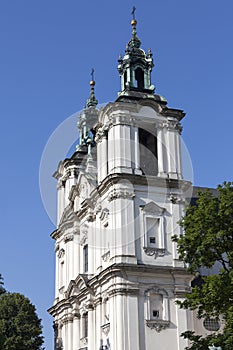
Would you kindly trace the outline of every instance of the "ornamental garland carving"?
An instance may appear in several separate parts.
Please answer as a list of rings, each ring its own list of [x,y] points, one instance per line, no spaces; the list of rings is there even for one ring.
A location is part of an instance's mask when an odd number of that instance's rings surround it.
[[[73,241],[74,237],[74,235],[72,234],[67,234],[66,236],[65,234],[64,241],[66,243],[70,241]]]
[[[178,204],[176,203],[180,204],[178,203],[184,203],[184,199],[182,198],[181,197],[179,194],[175,193],[170,193],[169,195],[169,199],[172,204]]]
[[[158,257],[163,257],[165,254],[165,249],[163,248],[156,248],[148,247],[144,247],[143,249],[146,255],[150,256],[154,256],[154,260],[155,259]]]
[[[119,198],[128,199],[133,199],[135,197],[135,193],[134,192],[130,192],[126,190],[119,190],[121,189],[117,190],[115,189],[111,191],[108,196],[108,201],[111,201]]]
[[[182,130],[182,127],[179,121],[175,120],[167,120],[163,122],[162,125],[163,128],[167,128],[169,130],[177,130],[181,135]],[[161,122],[159,126],[161,127]]]
[[[155,330],[158,332],[160,332],[160,331],[165,329],[169,327],[170,323],[170,321],[162,320],[146,320],[146,324],[150,329]]]

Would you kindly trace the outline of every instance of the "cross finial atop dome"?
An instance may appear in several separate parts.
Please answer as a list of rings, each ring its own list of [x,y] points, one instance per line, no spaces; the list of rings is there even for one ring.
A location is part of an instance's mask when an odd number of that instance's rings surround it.
[[[135,19],[135,14],[136,8],[137,7],[133,6],[131,14],[133,18],[134,21]]]
[[[135,18],[135,14],[136,8],[134,5],[133,8],[131,12],[132,18],[131,22],[132,28],[132,37],[129,42],[128,44],[128,48],[134,48],[132,47],[140,48],[141,43],[138,37],[137,38],[137,33],[136,28],[137,22]]]

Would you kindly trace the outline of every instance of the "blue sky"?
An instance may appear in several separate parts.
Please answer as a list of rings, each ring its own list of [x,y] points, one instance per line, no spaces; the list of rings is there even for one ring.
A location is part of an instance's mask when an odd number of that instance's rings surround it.
[[[48,217],[41,201],[39,183],[39,168],[43,149],[54,130],[68,117],[82,109],[89,94],[90,67],[95,67],[96,95],[100,103],[116,100],[120,84],[117,68],[118,54],[124,52],[125,45],[130,38],[130,14],[133,4],[137,8],[136,12],[138,35],[142,42],[142,47],[146,50],[150,47],[154,55],[155,66],[152,75],[152,81],[158,93],[166,97],[170,107],[184,109],[187,114],[183,122],[183,138],[191,156],[194,170],[194,181],[196,185],[213,187],[225,180],[230,181],[233,173],[232,152],[232,144],[233,114],[232,110],[233,52],[232,36],[233,32],[233,23],[232,19],[233,7],[232,1],[198,0],[194,1],[180,0],[107,1],[49,0],[34,1],[30,0],[0,0],[0,100],[1,134],[0,141],[1,163],[1,237],[0,272],[4,276],[6,288],[11,291],[17,291],[27,295],[36,306],[39,314],[43,321],[46,350],[52,349],[52,320],[46,311],[53,304],[54,290],[54,259],[53,242],[49,234],[55,229]]]

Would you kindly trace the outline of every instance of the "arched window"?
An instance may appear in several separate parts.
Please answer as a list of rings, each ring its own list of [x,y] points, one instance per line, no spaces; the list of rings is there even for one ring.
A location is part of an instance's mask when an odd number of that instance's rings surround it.
[[[157,148],[157,140],[156,136],[155,136],[146,130],[141,128],[139,128],[139,138],[140,160],[140,166],[143,174],[146,175],[152,175],[156,176],[158,172]]]
[[[126,90],[127,84],[127,71],[125,71],[124,76],[124,87]]]
[[[147,307],[146,314],[146,323],[149,328],[154,329],[159,332],[163,329],[164,329],[168,327],[170,323],[169,319],[168,300],[168,295],[165,290],[161,289],[154,288],[149,290],[145,292],[146,302]]]
[[[143,70],[139,67],[135,70],[135,79],[137,83],[137,86],[136,86],[139,90],[143,90],[144,88],[144,74]]]
[[[83,261],[84,269],[84,273],[87,273],[88,271],[88,245],[85,245],[83,249]]]

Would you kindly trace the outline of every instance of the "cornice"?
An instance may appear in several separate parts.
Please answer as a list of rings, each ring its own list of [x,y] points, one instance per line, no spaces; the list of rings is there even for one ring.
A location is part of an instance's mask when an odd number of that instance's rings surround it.
[[[109,190],[111,186],[117,184],[121,180],[125,179],[130,181],[134,185],[141,185],[148,186],[148,181],[151,186],[157,186],[162,188],[166,188],[185,189],[191,186],[191,182],[183,180],[164,178],[158,176],[138,175],[123,173],[115,173],[113,174],[109,174],[91,193],[91,197],[93,198],[101,196]]]

